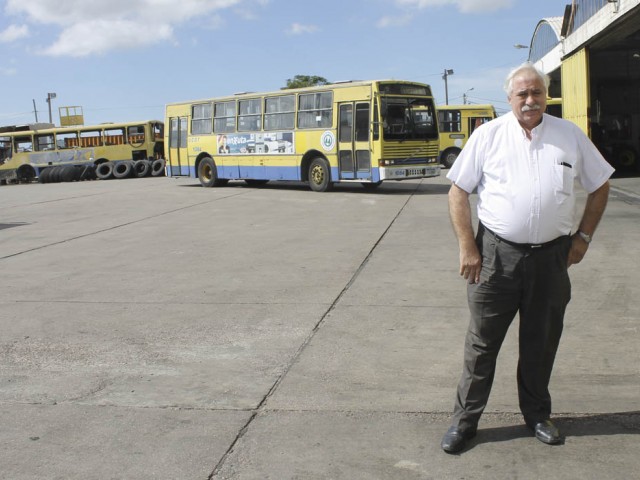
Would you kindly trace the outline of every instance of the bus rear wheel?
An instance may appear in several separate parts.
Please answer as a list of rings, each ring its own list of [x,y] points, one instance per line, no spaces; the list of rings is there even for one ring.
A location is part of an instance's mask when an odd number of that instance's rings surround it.
[[[198,168],[198,177],[200,182],[203,187],[217,187],[226,184],[226,181],[218,178],[216,166],[212,158],[206,157],[199,163]]]
[[[442,164],[447,168],[451,168],[456,160],[460,152],[460,150],[456,148],[452,148],[445,151],[442,155]]]
[[[310,188],[314,191],[319,192],[325,192],[331,190],[333,186],[329,165],[323,158],[316,158],[310,164],[308,172],[308,176]]]

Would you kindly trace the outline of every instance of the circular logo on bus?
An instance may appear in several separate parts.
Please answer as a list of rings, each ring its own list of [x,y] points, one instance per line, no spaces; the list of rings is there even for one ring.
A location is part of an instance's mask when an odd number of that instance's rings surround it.
[[[335,136],[333,132],[331,131],[326,131],[322,134],[321,139],[321,143],[322,147],[325,151],[329,151],[333,149],[335,146]]]

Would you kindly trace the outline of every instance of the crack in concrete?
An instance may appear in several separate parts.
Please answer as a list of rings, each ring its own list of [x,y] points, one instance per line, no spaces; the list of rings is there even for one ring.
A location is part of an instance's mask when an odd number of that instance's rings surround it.
[[[209,476],[207,480],[213,480],[222,468],[235,447],[244,436],[257,416],[266,410],[265,405],[269,398],[272,397],[290,370],[300,357],[322,326],[329,315],[336,307],[339,302],[345,294],[351,287],[364,269],[374,252],[385,237],[416,193],[422,183],[423,182],[419,182],[414,190],[407,198],[387,227],[378,238],[372,247],[349,280],[336,297],[328,308],[322,315],[319,320],[292,357],[286,367],[273,384],[269,390],[264,396],[253,413],[245,424],[240,430],[230,446],[220,459]]]

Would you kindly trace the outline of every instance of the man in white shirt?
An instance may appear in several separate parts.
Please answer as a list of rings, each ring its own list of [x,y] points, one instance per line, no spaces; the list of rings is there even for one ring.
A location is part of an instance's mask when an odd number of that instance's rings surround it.
[[[442,439],[441,446],[446,453],[460,452],[476,433],[479,419],[487,403],[495,371],[497,355],[512,320],[519,312],[519,358],[517,374],[520,409],[526,423],[540,441],[549,444],[560,444],[564,439],[551,421],[551,399],[548,386],[562,330],[564,313],[571,295],[568,267],[582,260],[606,206],[609,189],[608,179],[614,171],[584,133],[573,123],[544,114],[549,78],[528,62],[510,72],[504,86],[513,111],[477,128],[446,177],[452,181],[449,197],[450,217],[460,247],[460,275],[468,282],[467,290],[471,319],[465,342],[463,373],[457,389],[452,425]],[[575,201],[574,180],[578,181],[588,194],[586,205],[576,233],[572,235]],[[479,223],[477,235],[473,231],[469,196],[476,188],[478,196],[477,210]]]

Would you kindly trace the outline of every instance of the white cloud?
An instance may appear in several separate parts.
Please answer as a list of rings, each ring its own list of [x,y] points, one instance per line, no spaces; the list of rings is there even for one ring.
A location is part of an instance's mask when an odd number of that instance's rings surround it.
[[[394,27],[398,27],[406,25],[410,23],[413,17],[412,15],[404,15],[400,16],[386,16],[377,21],[377,27],[381,28]]]
[[[421,9],[431,7],[450,5],[456,6],[461,13],[481,13],[492,12],[501,9],[510,7],[514,4],[514,0],[395,0],[396,4],[400,6],[413,7]]]
[[[155,42],[172,39],[172,28],[167,25],[141,25],[131,21],[121,20],[108,21],[104,20],[94,20],[73,25],[65,29],[54,44],[43,50],[44,55],[59,56],[69,56],[80,57],[95,53],[99,54],[112,50],[132,47],[148,43],[150,38]]]
[[[11,67],[7,68],[2,67],[1,69],[0,67],[0,76],[12,76],[16,74],[17,73],[17,69]]]
[[[174,28],[190,20],[216,25],[220,20],[215,15],[216,11],[229,8],[250,0],[149,0],[66,0],[54,2],[50,0],[7,0],[5,11],[10,15],[20,16],[33,25],[51,25],[60,27],[61,31],[57,39],[50,45],[41,49],[42,54],[57,56],[83,56],[95,53],[104,53],[113,49],[136,48],[148,45],[155,45],[160,41],[173,40]]]
[[[29,36],[29,29],[27,25],[23,25],[19,26],[15,25],[10,25],[9,27],[0,33],[0,43],[7,43],[15,41],[19,39],[24,38]]]
[[[289,28],[287,32],[292,35],[297,35],[313,33],[320,31],[318,27],[314,25],[305,25],[297,23],[293,23]]]

